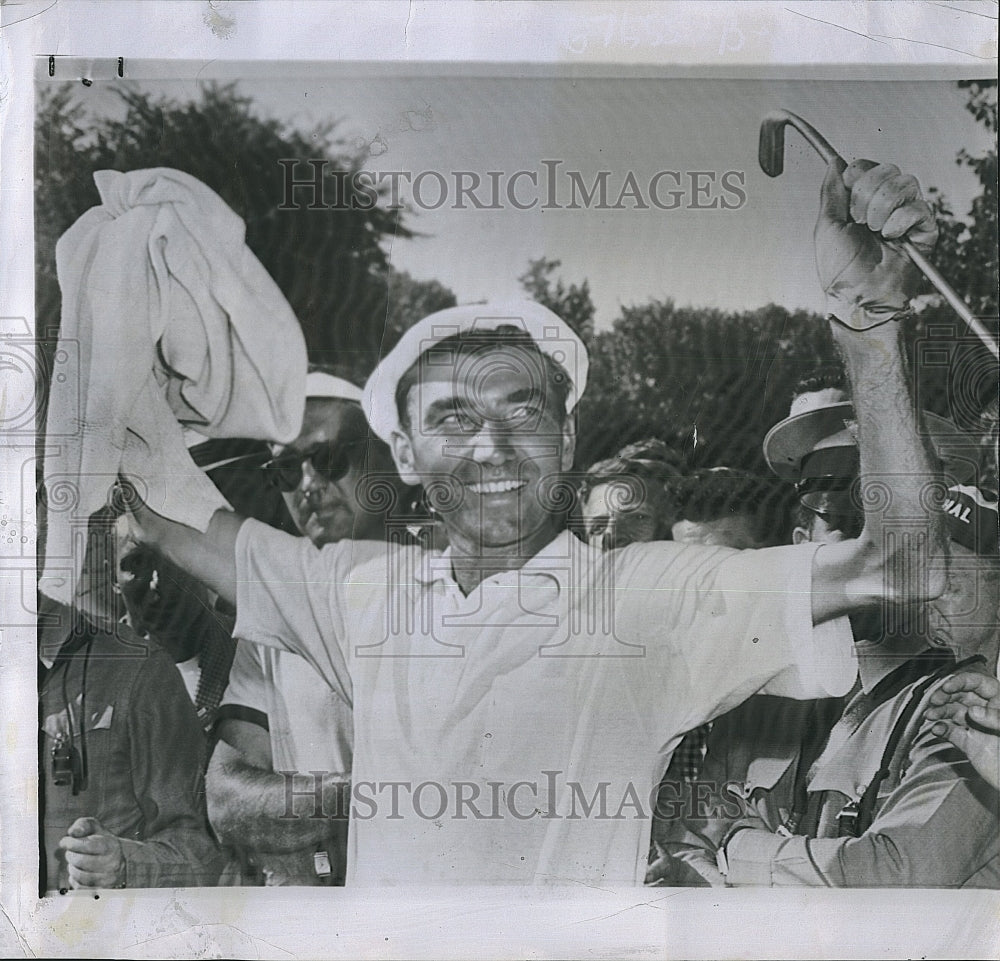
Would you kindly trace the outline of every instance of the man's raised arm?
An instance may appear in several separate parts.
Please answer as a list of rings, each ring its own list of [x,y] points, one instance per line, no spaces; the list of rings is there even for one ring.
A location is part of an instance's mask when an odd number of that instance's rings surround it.
[[[168,519],[154,512],[144,504],[139,503],[132,510],[130,521],[135,539],[156,548],[177,565],[205,584],[230,603],[235,605],[237,580],[235,553],[237,535],[245,518],[231,511],[216,510],[205,532]]]
[[[817,268],[827,299],[834,335],[844,356],[851,382],[860,451],[860,494],[865,513],[865,527],[859,539],[823,546],[815,553],[812,599],[813,623],[890,603],[896,605],[901,618],[944,590],[946,574],[941,562],[948,550],[943,513],[928,510],[928,493],[937,478],[937,460],[915,415],[896,317],[904,313],[917,289],[918,271],[898,245],[904,238],[927,252],[938,237],[935,220],[914,178],[900,174],[897,167],[860,160],[845,168],[842,162],[830,165],[822,189],[821,210],[815,233]]]

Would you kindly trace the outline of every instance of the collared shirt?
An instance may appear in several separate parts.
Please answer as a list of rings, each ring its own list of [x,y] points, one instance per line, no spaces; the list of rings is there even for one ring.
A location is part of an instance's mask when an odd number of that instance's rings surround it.
[[[127,887],[168,887],[215,884],[223,866],[219,849],[209,832],[205,809],[203,770],[205,743],[194,709],[173,661],[158,647],[119,624],[116,636],[91,629],[89,652],[86,643],[71,656],[59,658],[45,676],[40,693],[44,790],[43,836],[48,890],[69,886],[64,855],[57,845],[77,817],[96,817],[107,831],[120,838],[125,859],[125,882]],[[52,751],[57,744],[72,745],[87,761],[87,781],[74,795],[71,784],[55,784]]]
[[[855,642],[855,650],[858,656],[858,680],[852,695],[858,693],[871,694],[881,682],[898,669],[905,665],[917,655],[921,655],[921,660],[927,663],[929,674],[932,662],[940,660],[937,666],[943,666],[944,660],[953,659],[951,652],[945,648],[918,650],[912,644],[900,644],[894,651],[892,638],[880,642],[862,639]]]
[[[797,828],[792,808],[804,804],[796,795],[796,787],[804,781],[807,768],[822,750],[830,731],[842,713],[844,702],[840,697],[806,701],[756,694],[714,722],[699,780],[693,789],[673,786],[663,794],[653,825],[656,859],[650,866],[647,881],[669,886],[722,886],[726,881],[717,868],[716,850],[729,830],[742,821],[772,832]]]
[[[860,691],[846,707],[823,752],[809,773],[810,827],[795,836],[772,833],[784,797],[788,803],[788,778],[756,806],[769,830],[745,830],[734,835],[727,846],[728,884],[859,886],[1000,887],[1000,795],[979,777],[962,751],[932,733],[932,723],[922,719],[927,698],[944,680],[932,684],[904,733],[889,776],[880,786],[874,821],[860,837],[842,836],[837,817],[849,802],[858,802],[877,773],[892,730],[922,678],[917,678],[888,699],[872,708],[870,691]],[[898,669],[907,670],[916,663],[912,661]]]
[[[656,787],[682,733],[727,710],[758,690],[802,698],[844,694],[857,672],[846,618],[813,628],[811,610],[812,545],[745,551],[659,542],[600,554],[564,531],[519,569],[488,577],[466,597],[454,581],[447,558],[415,548],[343,542],[322,548],[248,520],[237,538],[238,598],[237,634],[254,642],[296,650],[354,704],[355,742],[348,882],[641,883],[648,851],[651,809]]]

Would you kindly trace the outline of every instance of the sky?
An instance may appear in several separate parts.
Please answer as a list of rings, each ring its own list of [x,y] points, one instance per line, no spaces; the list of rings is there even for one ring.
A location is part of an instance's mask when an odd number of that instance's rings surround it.
[[[973,175],[954,161],[960,147],[976,155],[989,147],[989,136],[963,108],[966,96],[953,81],[841,81],[570,76],[530,76],[508,68],[504,76],[478,76],[473,68],[315,65],[258,63],[180,69],[173,63],[151,68],[137,86],[181,100],[196,98],[199,84],[212,77],[236,81],[260,113],[304,130],[335,119],[337,136],[368,154],[362,166],[374,176],[408,172],[411,184],[401,180],[400,193],[414,208],[407,222],[420,236],[391,243],[391,263],[420,279],[441,281],[463,302],[513,296],[529,260],[543,256],[561,261],[560,276],[567,282],[589,281],[599,329],[609,326],[623,306],[670,298],[679,303],[742,311],[773,302],[792,308],[823,309],[814,269],[811,236],[824,164],[795,130],[787,130],[784,175],[771,180],[757,166],[757,144],[761,118],[776,107],[790,109],[809,120],[847,160],[859,157],[889,161],[943,192],[962,214],[978,189]],[[96,112],[121,110],[107,83],[78,89],[82,108]],[[471,199],[458,198],[456,176],[461,171],[467,185],[477,174],[479,203],[492,204],[490,184],[498,184],[501,209],[474,209]],[[576,209],[544,209],[552,183],[562,208],[572,201],[570,171],[578,172]],[[603,170],[608,203],[584,202],[579,187],[589,191]],[[512,197],[533,209],[516,209],[505,192],[518,171]],[[424,172],[416,201],[411,182]],[[623,189],[622,209],[612,209]]]

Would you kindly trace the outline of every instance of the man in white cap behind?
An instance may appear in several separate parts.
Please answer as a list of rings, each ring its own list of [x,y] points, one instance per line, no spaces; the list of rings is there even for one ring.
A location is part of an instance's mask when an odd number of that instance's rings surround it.
[[[347,824],[345,804],[338,804],[344,816],[324,819],[294,817],[287,790],[302,786],[303,777],[326,792],[328,813],[333,814],[351,771],[353,739],[350,689],[332,688],[308,662],[297,655],[240,641],[216,720],[216,745],[206,775],[209,816],[219,837],[243,856],[245,878],[249,883],[313,885],[343,884],[346,861]],[[279,490],[297,529],[318,547],[345,539],[385,541],[387,503],[371,492],[404,494],[387,448],[371,436],[360,406],[362,390],[332,370],[313,366],[308,373],[302,431],[292,443],[276,449],[264,472]]]
[[[205,535],[162,519],[151,504],[135,510],[141,532],[237,604],[240,636],[300,652],[329,682],[353,690],[355,737],[348,882],[641,883],[649,844],[651,798],[681,734],[761,690],[802,698],[845,694],[855,677],[847,613],[881,604],[919,601],[941,589],[944,573],[927,565],[917,539],[899,538],[897,551],[887,552],[886,525],[926,514],[919,493],[934,471],[910,406],[895,324],[916,289],[916,272],[893,243],[904,236],[926,250],[936,238],[936,224],[915,183],[893,167],[862,161],[828,170],[816,234],[819,274],[855,386],[864,471],[895,474],[894,498],[883,513],[872,513],[860,538],[838,544],[790,546],[754,551],[656,541],[598,553],[564,529],[571,502],[560,476],[572,466],[576,438],[573,409],[586,384],[587,353],[566,323],[534,303],[458,307],[426,318],[408,332],[368,379],[363,406],[373,430],[390,444],[402,480],[421,486],[448,533],[448,552],[344,542],[322,549],[220,510]],[[944,544],[939,518],[926,518],[930,543]]]

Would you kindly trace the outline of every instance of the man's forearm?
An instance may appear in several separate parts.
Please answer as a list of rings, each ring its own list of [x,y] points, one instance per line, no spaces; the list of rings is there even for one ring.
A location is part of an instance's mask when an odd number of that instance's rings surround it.
[[[995,798],[973,772],[967,759],[958,750],[939,740],[926,728],[912,744],[907,756],[905,778],[889,795],[868,828],[860,837],[831,838],[783,837],[766,831],[746,830],[733,835],[727,845],[730,884],[842,886],[961,887],[997,855],[997,832]]]
[[[969,856],[964,842],[958,855],[947,851],[947,838],[910,831],[901,835],[872,830],[859,838],[809,838],[801,836],[784,837],[763,831],[746,831],[736,835],[727,849],[729,872],[725,881],[731,886],[898,887],[960,887],[978,868],[975,858]],[[981,851],[993,839],[979,835]]]
[[[347,775],[332,773],[322,775],[283,773],[265,770],[248,763],[234,750],[221,741],[217,746],[206,776],[209,818],[220,838],[233,846],[268,852],[291,852],[326,841],[332,831],[332,818],[346,818],[350,779]]]
[[[206,531],[202,532],[157,514],[144,505],[140,505],[133,509],[135,534],[140,541],[152,545],[179,567],[188,572],[232,604],[236,604],[236,577],[235,554],[236,539],[244,518],[230,511],[219,510],[214,513]]]
[[[852,331],[833,321],[834,336],[844,356],[851,382],[860,453],[860,493],[866,521],[861,541],[875,576],[871,582],[876,597],[896,603],[920,603],[936,596],[945,588],[947,542],[943,513],[929,509],[934,485],[939,482],[938,461],[914,408],[909,378],[904,361],[899,324],[891,323],[866,331]]]

